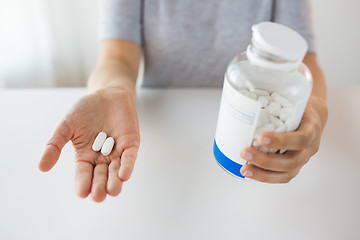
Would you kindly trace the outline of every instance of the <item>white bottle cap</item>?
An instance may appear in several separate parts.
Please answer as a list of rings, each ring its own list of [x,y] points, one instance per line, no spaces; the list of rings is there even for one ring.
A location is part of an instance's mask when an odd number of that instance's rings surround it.
[[[302,61],[307,51],[308,47],[304,38],[297,32],[283,25],[272,22],[262,22],[253,26],[252,29],[253,33],[252,40],[252,44],[257,49],[266,54],[266,56],[271,58],[271,60],[267,61],[258,57],[250,48],[251,44],[248,48],[247,53],[249,60],[261,66],[279,69],[295,69]]]

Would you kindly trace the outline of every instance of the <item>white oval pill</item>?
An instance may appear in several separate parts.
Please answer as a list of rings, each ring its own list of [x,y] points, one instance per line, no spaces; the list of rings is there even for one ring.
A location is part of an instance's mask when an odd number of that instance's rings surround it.
[[[292,108],[282,108],[281,111],[281,113],[286,113],[291,115],[292,114],[294,109]]]
[[[257,95],[255,93],[249,92],[249,96],[247,96],[254,100],[257,100]]]
[[[286,125],[285,127],[284,125],[279,127],[274,131],[277,132],[286,132],[287,130]]]
[[[263,126],[264,125],[270,123],[269,114],[267,110],[266,109],[262,109],[261,108],[260,113],[258,120],[257,127]]]
[[[260,146],[257,141],[257,139],[254,139],[252,143],[252,146],[256,149],[258,149]]]
[[[285,124],[285,125],[289,130],[291,128],[292,120],[293,119],[287,119],[284,124]]]
[[[276,153],[278,150],[279,149],[271,148],[270,147],[269,153]]]
[[[266,97],[268,100],[269,105],[271,102],[272,104],[272,100],[270,96],[266,96]]]
[[[106,133],[102,132],[100,132],[95,139],[93,144],[92,147],[93,151],[100,151],[100,150],[102,147],[107,137]]]
[[[289,119],[291,118],[293,111],[293,109],[291,108],[282,108],[280,111],[280,113],[279,118],[284,122],[285,122]]]
[[[286,108],[290,108],[294,106],[293,105],[290,101],[283,97],[279,94],[273,94],[271,97],[273,101],[279,103],[282,107]]]
[[[255,134],[255,138],[259,137],[258,136],[264,132],[271,132],[275,130],[275,126],[272,124],[267,124],[263,126],[256,129]]]
[[[275,130],[275,126],[273,124],[269,123],[270,124],[267,124],[261,127],[256,129],[256,131],[263,132],[270,132]]]
[[[277,128],[283,126],[284,124],[280,119],[271,115],[270,116],[271,123],[273,123]]]
[[[110,154],[113,148],[115,142],[113,138],[111,137],[110,137],[106,139],[105,142],[102,147],[101,152],[104,156],[106,156]]]
[[[261,105],[263,108],[267,106],[269,102],[268,103],[268,98],[265,96],[259,96],[257,99],[257,101],[261,103]]]
[[[255,89],[251,92],[255,93],[257,96],[270,96],[270,93],[268,91],[260,89]]]
[[[274,92],[270,94],[271,98],[276,97],[274,96],[279,96],[280,94],[278,92]]]
[[[271,114],[276,117],[278,117],[280,114],[281,106],[280,104],[275,102],[271,102],[266,108],[270,114]]]
[[[258,149],[261,151],[265,153],[269,153],[269,151],[270,149],[262,146]]]

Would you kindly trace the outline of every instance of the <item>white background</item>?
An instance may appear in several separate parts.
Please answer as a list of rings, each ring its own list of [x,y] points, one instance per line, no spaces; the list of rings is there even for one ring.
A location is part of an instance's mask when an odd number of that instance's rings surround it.
[[[317,45],[319,60],[322,67],[325,73],[327,81],[329,85],[360,84],[360,78],[358,73],[360,65],[360,8],[360,1],[356,0],[313,0],[313,12],[314,28],[317,39]]]

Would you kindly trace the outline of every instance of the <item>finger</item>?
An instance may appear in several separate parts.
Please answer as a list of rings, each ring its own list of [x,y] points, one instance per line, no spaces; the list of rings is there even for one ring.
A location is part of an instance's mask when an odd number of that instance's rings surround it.
[[[275,154],[265,153],[259,150],[250,147],[245,149],[241,152],[240,156],[247,161],[263,169],[275,171],[284,172],[291,171],[298,168],[301,164],[302,161],[300,161],[302,152],[296,151],[290,151],[284,154]]]
[[[50,170],[56,163],[57,162],[63,147],[67,142],[71,140],[72,135],[71,130],[67,122],[63,121],[58,126],[55,130],[53,134],[46,145],[39,163],[38,166],[39,170],[45,172]]]
[[[119,170],[120,166],[120,159],[118,159],[113,161],[112,161],[109,166],[109,172],[107,186],[107,191],[109,195],[116,196],[121,192],[123,182],[120,179],[118,175]]]
[[[260,168],[250,163],[245,165],[240,169],[240,173],[246,177],[262,182],[271,183],[287,183],[291,181],[297,174],[299,172],[278,172],[266,170]]]
[[[75,190],[78,196],[82,198],[86,198],[89,194],[91,190],[91,183],[93,175],[93,170],[94,168],[92,164],[88,162],[81,161],[77,161],[76,163],[75,182]]]
[[[103,201],[105,199],[106,195],[106,185],[108,177],[108,165],[106,164],[99,164],[95,166],[92,184],[91,192],[91,196],[94,201],[99,202]]]
[[[267,132],[260,135],[257,141],[261,145],[270,148],[290,150],[294,150],[295,151],[304,149],[311,144],[316,132],[313,125],[308,122],[303,122],[297,130],[293,132],[286,132],[282,133],[272,132]]]
[[[123,152],[121,158],[121,165],[119,171],[119,177],[123,182],[127,181],[130,177],[133,170],[134,166],[137,156],[138,148],[136,147],[129,147],[131,148],[126,148]]]

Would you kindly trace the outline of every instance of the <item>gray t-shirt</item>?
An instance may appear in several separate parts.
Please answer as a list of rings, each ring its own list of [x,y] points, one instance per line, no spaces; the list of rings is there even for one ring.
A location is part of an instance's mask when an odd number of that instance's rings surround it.
[[[314,39],[312,31],[310,16],[310,4],[308,0],[165,0],[100,0],[100,40],[107,39],[123,39],[133,41],[142,44],[144,52],[145,68],[143,86],[150,87],[217,87],[222,86],[224,73],[227,65],[236,54],[245,50],[251,39],[251,26],[262,21],[274,21],[288,26],[300,33],[308,42],[310,52],[314,52]]]

